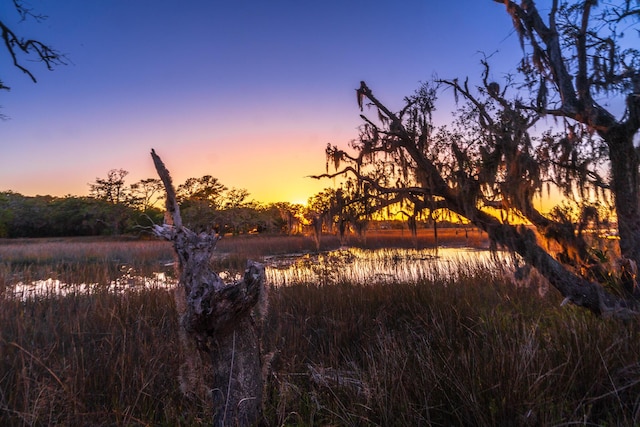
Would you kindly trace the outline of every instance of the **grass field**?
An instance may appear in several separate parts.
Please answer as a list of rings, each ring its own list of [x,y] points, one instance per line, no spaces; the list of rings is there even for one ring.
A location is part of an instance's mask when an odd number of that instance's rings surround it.
[[[495,272],[468,265],[455,278],[441,277],[418,283],[373,284],[339,283],[328,286],[306,283],[269,290],[270,312],[264,321],[263,352],[271,357],[264,404],[267,425],[307,426],[506,425],[632,425],[640,423],[640,328],[637,321],[603,319],[569,306],[560,307],[560,298],[553,291],[541,297],[536,287],[517,287]],[[181,361],[175,305],[170,291],[151,288],[119,294],[97,288],[94,292],[27,300],[0,298],[0,425],[144,425],[188,426],[209,424],[208,402],[181,394],[177,377]],[[172,259],[171,247],[166,242],[81,239],[0,241],[0,290],[17,279],[27,280],[46,274],[106,281],[124,265],[138,269],[154,269]],[[218,250],[229,255],[215,262],[242,265],[244,259],[268,254],[312,251],[316,246],[311,238],[248,236],[221,240]],[[409,246],[411,240],[389,234],[366,239],[371,248],[397,241]],[[451,234],[450,244],[462,244],[472,237]],[[323,243],[327,249],[339,246],[337,239],[327,238]],[[479,234],[478,246],[485,243]]]

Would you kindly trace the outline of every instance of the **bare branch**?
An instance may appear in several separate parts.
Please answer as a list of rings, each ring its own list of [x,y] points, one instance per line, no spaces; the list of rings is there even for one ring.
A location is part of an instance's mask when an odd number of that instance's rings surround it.
[[[51,47],[37,40],[21,38],[0,19],[0,36],[8,53],[11,58],[13,65],[27,75],[33,82],[37,81],[34,74],[23,64],[19,58],[20,53],[31,57],[38,61],[44,63],[48,70],[52,70],[55,66],[62,65],[66,65],[66,57]],[[14,7],[20,15],[22,20],[30,17],[38,21],[45,19],[45,16],[36,14],[20,0],[13,0]],[[9,88],[0,83],[0,88]]]

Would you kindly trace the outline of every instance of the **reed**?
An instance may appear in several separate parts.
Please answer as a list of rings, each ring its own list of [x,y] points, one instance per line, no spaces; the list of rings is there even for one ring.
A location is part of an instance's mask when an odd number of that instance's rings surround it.
[[[1,299],[0,321],[3,326],[0,335],[0,425],[158,425],[164,424],[189,425],[202,421],[198,404],[186,402],[179,393],[177,377],[167,372],[177,372],[179,360],[175,357],[178,327],[173,300],[167,291],[150,289],[140,293],[132,292],[120,295],[107,292],[97,292],[86,295],[71,295],[22,301],[11,299]]]
[[[460,265],[459,274],[426,276],[411,282],[392,281],[363,283],[340,276],[324,285],[317,281],[270,288],[270,311],[264,322],[263,348],[269,367],[266,384],[265,414],[268,425],[355,425],[359,426],[450,425],[636,425],[640,423],[640,326],[636,320],[624,322],[599,318],[569,306],[560,307],[560,298],[552,292],[540,293],[537,285],[517,286],[488,265]],[[22,300],[0,296],[0,425],[156,425],[187,426],[208,424],[207,403],[182,396],[178,379],[180,364],[178,325],[172,293],[161,288],[143,288],[118,294],[103,289]],[[131,246],[127,256],[144,260],[139,265],[164,262],[168,253],[149,242]],[[13,260],[34,259],[25,252],[8,261],[2,248],[2,263],[15,274],[29,275],[38,269],[22,261],[22,272]],[[59,258],[83,264],[81,254],[56,252],[44,264],[54,269],[63,264]],[[109,254],[94,263],[107,271],[116,246],[105,245],[96,250],[86,247],[86,253]],[[286,250],[300,242],[287,242],[285,249],[265,240],[271,251]],[[248,242],[227,240],[238,248]],[[127,253],[124,242],[120,255]]]
[[[485,270],[476,270],[454,281],[443,278],[418,284],[335,285],[328,288],[303,285],[279,289],[272,303],[272,318],[268,335],[271,347],[281,348],[271,384],[270,414],[278,423],[360,425],[549,425],[565,423],[591,423],[595,425],[634,425],[638,423],[640,372],[636,354],[640,349],[637,322],[623,323],[608,319],[598,319],[587,313],[569,308],[559,309],[560,300],[554,295],[540,296],[536,288],[518,288]]]
[[[0,293],[5,285],[21,282],[29,283],[37,280],[57,279],[69,284],[91,283],[106,285],[128,273],[149,276],[158,271],[172,272],[173,251],[170,243],[158,240],[120,239],[102,239],[94,238],[60,238],[38,239],[0,239]]]

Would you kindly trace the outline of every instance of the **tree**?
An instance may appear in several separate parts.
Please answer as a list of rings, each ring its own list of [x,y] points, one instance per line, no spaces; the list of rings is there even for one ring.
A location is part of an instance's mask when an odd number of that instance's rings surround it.
[[[147,178],[148,179],[143,179],[135,183],[130,186],[131,203],[134,207],[143,212],[146,212],[157,205],[163,198],[163,190],[164,188],[162,183],[159,179]]]
[[[242,189],[232,188],[224,193],[223,200],[224,198],[224,209],[231,209],[245,207],[250,205],[251,203],[246,201],[250,194],[247,189]]]
[[[105,220],[115,234],[119,234],[123,232],[127,226],[127,222],[130,216],[131,193],[129,188],[125,185],[125,178],[129,172],[122,169],[113,169],[108,172],[107,178],[96,178],[95,182],[90,184],[90,197],[106,202],[110,205],[108,209],[104,209],[107,217]]]
[[[268,205],[263,209],[270,213],[272,228],[290,235],[295,234],[302,231],[302,225],[304,206],[300,204],[294,204],[287,202],[276,202]]]
[[[5,19],[0,19],[0,30],[3,43],[11,59],[13,65],[29,77],[35,84],[36,80],[35,76],[25,64],[25,62],[40,62],[44,64],[47,69],[51,70],[56,66],[66,64],[65,57],[60,53],[48,45],[36,40],[19,36]],[[21,21],[28,19],[33,19],[38,22],[43,21],[46,17],[36,13],[31,9],[21,0],[12,0],[15,9]],[[6,90],[10,90],[10,87],[5,85],[0,79],[0,89]]]
[[[206,202],[213,210],[222,208],[224,201],[223,197],[227,187],[222,184],[218,179],[210,175],[206,175],[199,178],[189,178],[182,184],[177,187],[177,195],[178,201],[182,204],[188,204],[189,201],[199,201]]]
[[[639,159],[634,140],[640,127],[640,52],[636,49],[638,38],[625,48],[625,32],[638,32],[637,24],[640,19],[640,5],[629,0],[608,3],[599,8],[596,1],[559,4],[554,0],[547,24],[541,17],[534,2],[529,0],[520,6],[510,1],[505,3],[523,45],[528,40],[529,50],[525,52],[521,70],[529,87],[538,86],[535,102],[526,107],[542,115],[548,115],[568,121],[567,144],[575,145],[572,153],[585,154],[585,143],[591,143],[588,138],[579,138],[575,131],[596,133],[600,151],[607,151],[610,176],[607,182],[592,182],[601,178],[590,173],[591,184],[612,190],[619,230],[621,255],[640,266],[640,224]],[[607,109],[603,95],[617,95],[624,98],[626,110],[617,119],[612,108]],[[575,184],[580,175],[572,171],[563,185]],[[564,159],[559,166],[571,171],[572,159]]]
[[[358,235],[362,238],[364,238],[372,213],[381,208],[374,204],[375,199],[368,197],[368,191],[367,186],[352,179],[347,179],[339,189],[335,193],[335,197],[332,208],[337,222],[341,240],[343,240],[349,227],[354,228]]]
[[[95,182],[89,184],[90,188],[90,196],[114,204],[118,204],[123,203],[128,200],[129,192],[125,184],[125,178],[129,172],[122,169],[113,169],[108,172],[107,178],[96,178]]]
[[[173,242],[179,262],[179,285],[176,304],[180,312],[185,357],[193,361],[192,366],[200,366],[204,363],[211,363],[214,374],[212,388],[214,412],[213,425],[217,427],[242,425],[243,426],[258,425],[262,415],[262,394],[263,384],[259,337],[260,321],[255,319],[252,312],[258,303],[266,301],[264,267],[257,263],[249,262],[243,280],[226,285],[210,267],[212,253],[220,236],[212,232],[195,233],[183,225],[178,202],[169,172],[153,149],[151,153],[157,171],[166,189],[166,206],[171,222],[154,228],[156,235]],[[204,377],[204,372],[192,372],[196,376]]]
[[[489,62],[483,61],[482,83],[473,89],[467,81],[443,80],[423,85],[396,114],[386,107],[363,81],[356,91],[359,107],[374,109],[374,118],[364,115],[359,140],[353,143],[353,154],[334,146],[327,147],[327,156],[336,170],[316,177],[354,176],[382,206],[389,201],[409,200],[426,213],[444,211],[459,215],[488,233],[492,241],[518,254],[527,263],[537,269],[568,301],[600,314],[627,316],[639,311],[637,273],[640,257],[640,232],[638,150],[633,143],[640,127],[640,55],[634,48],[623,49],[621,27],[630,32],[640,13],[629,1],[606,5],[597,13],[593,0],[571,4],[554,1],[546,25],[532,0],[525,0],[521,6],[509,1],[504,2],[524,45],[527,40],[530,53],[525,53],[520,69],[521,81],[510,75],[502,85],[490,80]],[[448,88],[462,102],[451,125],[436,127],[432,119],[439,88]],[[535,207],[534,198],[553,185],[565,196],[566,205],[545,214]],[[615,256],[597,238],[597,233],[616,224],[620,235]],[[614,101],[623,95],[626,111],[618,118],[603,106],[602,96]],[[558,118],[555,128],[542,131],[544,116]]]
[[[308,222],[312,227],[316,248],[318,251],[320,248],[320,241],[323,230],[330,231],[333,229],[334,221],[332,210],[332,206],[336,198],[336,190],[329,188],[325,188],[324,190],[308,198],[305,217]]]
[[[222,219],[219,211],[224,205],[224,194],[227,189],[218,179],[209,175],[205,175],[199,178],[189,178],[182,184],[178,186],[176,196],[182,211],[182,217],[185,224],[193,230],[206,231],[213,229],[219,230],[225,224],[221,224]]]

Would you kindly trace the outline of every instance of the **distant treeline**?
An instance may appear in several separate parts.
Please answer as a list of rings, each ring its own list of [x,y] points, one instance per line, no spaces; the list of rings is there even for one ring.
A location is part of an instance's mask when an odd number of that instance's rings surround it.
[[[222,234],[271,233],[297,234],[302,232],[323,233],[339,233],[341,237],[352,232],[362,236],[371,228],[387,229],[408,227],[412,232],[433,223],[433,216],[425,215],[420,209],[407,210],[407,206],[400,206],[401,215],[377,215],[370,205],[371,201],[344,190],[328,188],[310,197],[306,206],[284,202],[265,204],[250,199],[247,189],[228,188],[215,177],[207,175],[198,178],[190,178],[175,188],[184,224],[196,232],[215,230]],[[95,182],[89,184],[90,196],[26,196],[10,191],[0,192],[0,238],[88,236],[134,234],[149,233],[153,224],[162,224],[164,217],[164,187],[159,179],[148,178],[129,185],[125,181],[128,172],[121,169],[109,170],[106,178],[96,178]],[[460,226],[459,220],[451,223],[444,218],[439,218],[438,227]]]
[[[120,204],[114,204],[98,199],[87,197],[75,197],[71,196],[63,197],[41,196],[30,197],[11,192],[1,192],[0,197],[0,237],[44,237],[67,236],[82,236],[116,234],[131,231],[135,224],[143,221],[143,215],[134,209]],[[160,212],[149,212],[151,220],[147,219],[147,225],[151,225],[151,221],[160,217]]]
[[[0,237],[10,238],[25,237],[93,236],[149,233],[153,224],[162,224],[164,217],[164,187],[160,180],[152,178],[144,179],[129,185],[124,181],[129,172],[121,169],[113,169],[103,178],[98,177],[90,186],[90,196],[26,196],[10,191],[0,192]],[[300,205],[285,203],[262,204],[249,199],[249,193],[246,189],[227,188],[216,178],[206,175],[199,178],[190,178],[176,188],[184,223],[195,231],[214,229],[219,232],[238,234],[254,232],[291,233],[302,231],[304,208]]]
[[[0,193],[0,238],[32,237],[87,236],[133,234],[145,234],[153,224],[162,224],[164,211],[156,207],[148,207],[141,209],[125,202],[116,203],[93,197],[67,196],[63,197],[45,196],[26,196],[9,191]],[[290,232],[298,223],[287,219],[286,208],[288,204],[252,205],[215,209],[207,204],[193,200],[183,202],[183,216],[195,228],[215,228],[224,233],[273,232]]]

